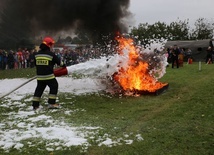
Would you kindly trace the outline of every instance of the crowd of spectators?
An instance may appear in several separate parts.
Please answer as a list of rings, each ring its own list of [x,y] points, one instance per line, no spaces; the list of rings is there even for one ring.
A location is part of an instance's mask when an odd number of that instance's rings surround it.
[[[179,52],[178,53],[179,57],[178,57],[180,60],[180,57],[184,57],[182,58],[186,60],[183,61],[187,61],[189,58],[192,58],[192,52],[190,48],[185,49],[187,48],[185,48],[177,47]],[[174,51],[174,47],[172,46],[166,49],[167,51],[166,50],[167,53],[168,63],[172,63],[172,58]]]
[[[10,51],[2,50],[0,48],[0,70],[11,69],[27,68],[29,67],[33,68],[34,66],[34,54],[35,50],[30,50],[30,51],[26,49],[18,49],[17,51],[9,50]]]
[[[102,56],[107,56],[112,54],[116,52],[116,48],[112,46],[106,46],[102,47],[98,46],[97,47],[89,46],[85,46],[83,47],[78,47],[74,49],[69,48],[65,48],[61,50],[57,49],[56,48],[53,52],[63,61],[66,66],[68,66],[88,61],[90,59],[96,59],[101,57]],[[35,52],[38,52],[34,49],[30,50],[26,49],[18,49],[17,51],[9,50],[11,51],[1,50],[0,48],[0,70],[11,69],[29,68],[33,68],[35,64],[34,63],[34,56]],[[179,60],[179,64],[182,65],[183,61],[187,61],[187,59],[192,58],[192,52],[188,47],[187,49],[178,47],[179,49],[179,54],[178,58]],[[167,57],[168,59],[168,63],[171,64],[172,63],[173,47],[168,47],[170,48],[166,48]],[[206,63],[209,59],[208,57],[209,52],[208,52],[206,60]],[[212,62],[214,60],[210,58]]]
[[[63,49],[62,51],[58,50],[56,50],[54,51],[57,56],[68,66],[84,62],[88,61],[90,59],[97,59],[101,57],[102,56],[106,56],[110,54],[114,51],[113,48],[107,47],[89,47],[85,46],[83,47],[79,47],[75,49]]]
[[[113,48],[107,47],[94,47],[88,46],[90,47],[79,47],[75,49],[72,49],[66,48],[60,51],[59,49],[53,51],[64,63],[67,67],[68,66],[84,62],[90,59],[99,58],[102,56],[111,54],[114,51]],[[34,66],[34,56],[35,52],[38,52],[34,49],[30,50],[26,49],[19,49],[16,51],[11,51],[13,50],[8,51],[4,50],[0,50],[0,70],[11,69],[29,68],[33,68]]]

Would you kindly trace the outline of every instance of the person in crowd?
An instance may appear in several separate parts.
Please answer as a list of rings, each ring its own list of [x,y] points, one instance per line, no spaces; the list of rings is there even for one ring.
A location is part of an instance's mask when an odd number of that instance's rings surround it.
[[[2,68],[3,70],[7,69],[7,55],[8,55],[7,51],[3,50],[3,57]]]
[[[20,48],[19,48],[17,52],[18,68],[22,68],[23,64],[23,54]]]
[[[192,56],[192,52],[190,48],[188,48],[186,52],[187,57],[190,58]]]
[[[172,55],[173,47],[171,46],[168,48],[167,49],[168,55],[167,62],[170,64],[172,61]]]
[[[63,58],[66,65],[67,66],[69,66],[73,63],[71,62],[72,60],[71,61],[72,58],[70,50],[66,50],[65,49]]]
[[[34,111],[35,110],[39,109],[41,97],[47,85],[50,89],[50,90],[48,98],[48,108],[52,109],[59,108],[59,104],[56,104],[56,101],[58,89],[58,83],[54,75],[54,64],[61,65],[60,59],[51,51],[52,46],[53,48],[54,42],[53,38],[49,37],[45,37],[43,41],[40,46],[40,50],[35,54],[35,62],[37,77],[37,86],[34,93],[32,106],[33,106]]]
[[[28,68],[30,64],[29,59],[30,53],[26,48],[25,53],[25,68]]]
[[[70,53],[72,61],[72,65],[78,64],[78,54],[76,50],[71,50]]]
[[[185,49],[184,48],[180,48],[180,51],[178,56],[179,66],[179,67],[183,67],[184,59]]]
[[[7,58],[8,69],[14,69],[14,64],[15,62],[13,54],[13,51],[9,51]]]
[[[208,64],[213,63],[212,56],[212,49],[210,45],[207,49],[206,62]]]
[[[178,56],[180,53],[180,51],[177,45],[174,45],[174,47],[172,51],[172,68],[174,68],[175,62],[177,67],[178,69],[179,67],[179,63]]]
[[[31,50],[29,56],[28,60],[29,64],[30,69],[31,68],[34,68],[35,64],[34,59],[34,53],[35,55],[34,50]]]
[[[14,62],[14,69],[18,69],[18,58],[16,52],[13,52]]]

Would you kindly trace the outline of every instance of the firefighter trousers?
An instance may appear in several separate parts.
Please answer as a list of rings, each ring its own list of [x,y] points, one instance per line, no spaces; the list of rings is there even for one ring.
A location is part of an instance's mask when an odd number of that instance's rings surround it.
[[[37,80],[37,86],[35,90],[33,98],[33,102],[32,106],[34,107],[38,107],[39,105],[40,100],[43,93],[47,85],[50,89],[48,99],[48,104],[54,104],[56,103],[56,99],[58,90],[58,83],[55,77],[54,79],[46,80]]]

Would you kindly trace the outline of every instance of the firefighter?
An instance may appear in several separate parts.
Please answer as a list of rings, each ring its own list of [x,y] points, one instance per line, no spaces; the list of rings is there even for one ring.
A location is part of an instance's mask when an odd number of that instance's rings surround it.
[[[51,50],[54,44],[54,40],[50,37],[45,37],[43,41],[40,46],[40,50],[35,54],[34,60],[36,68],[37,80],[37,86],[34,93],[32,104],[34,110],[35,110],[39,109],[41,97],[47,85],[50,89],[48,97],[48,108],[51,109],[55,109],[59,108],[59,104],[56,104],[56,100],[58,89],[58,83],[55,77],[54,72],[54,65],[56,64],[60,66],[61,64],[60,60]]]

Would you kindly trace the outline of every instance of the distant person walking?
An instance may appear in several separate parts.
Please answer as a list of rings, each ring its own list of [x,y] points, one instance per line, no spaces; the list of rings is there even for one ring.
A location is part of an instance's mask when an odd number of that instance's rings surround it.
[[[174,45],[172,52],[172,56],[171,54],[172,58],[172,67],[173,69],[176,62],[176,67],[179,68],[179,62],[178,57],[180,53],[180,51],[177,45]]]

